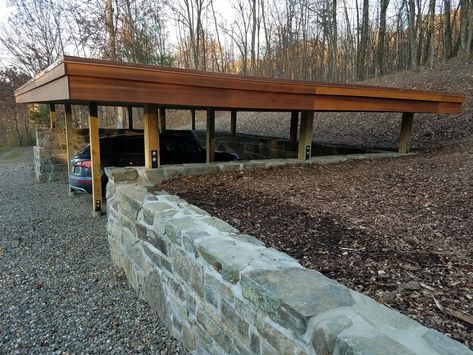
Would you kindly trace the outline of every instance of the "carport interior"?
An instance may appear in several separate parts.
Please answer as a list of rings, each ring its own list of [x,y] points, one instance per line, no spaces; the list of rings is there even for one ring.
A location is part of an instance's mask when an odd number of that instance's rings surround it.
[[[72,105],[88,105],[89,110],[88,125],[91,151],[93,210],[95,216],[103,212],[98,106],[123,106],[128,108],[129,117],[132,117],[132,107],[144,107],[144,127],[145,169],[160,169],[160,132],[166,131],[166,108],[190,109],[191,127],[195,129],[195,110],[207,111],[206,149],[206,163],[212,163],[215,157],[215,110],[231,111],[231,133],[236,134],[237,111],[283,111],[291,114],[290,139],[296,140],[299,125],[298,159],[305,160],[312,158],[313,113],[341,111],[362,112],[402,112],[399,146],[399,153],[406,153],[411,135],[414,113],[461,113],[464,95],[428,92],[423,91],[353,85],[330,84],[249,77],[227,74],[220,74],[81,58],[65,56],[18,89],[15,93],[17,103],[45,103],[50,105],[50,124],[53,129],[57,123],[56,104],[64,104],[68,165],[73,156],[72,135]]]

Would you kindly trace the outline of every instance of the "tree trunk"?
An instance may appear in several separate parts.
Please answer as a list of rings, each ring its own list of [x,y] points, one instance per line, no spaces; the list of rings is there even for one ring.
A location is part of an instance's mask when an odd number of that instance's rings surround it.
[[[423,56],[421,62],[424,66],[427,62],[429,55],[432,55],[432,50],[431,46],[435,46],[435,40],[434,33],[435,25],[434,27],[435,19],[435,10],[436,0],[430,0],[429,5],[429,14],[428,23],[426,31],[426,37],[424,43]]]
[[[451,58],[453,50],[452,34],[451,21],[451,0],[444,0],[444,35],[443,33],[444,41],[444,55],[445,59],[447,59]]]
[[[114,26],[113,13],[113,7],[112,0],[106,0],[106,25],[108,36],[108,51],[109,51],[108,55],[108,59],[115,60],[117,59],[116,46],[116,34]]]
[[[415,10],[415,0],[408,0],[408,22],[409,26],[408,30],[409,40],[410,60],[410,64],[411,68],[417,68],[417,43],[416,38],[417,38],[415,22],[416,13]]]
[[[473,4],[468,0],[461,0],[460,25],[460,56],[464,59],[468,59],[468,53],[467,49],[468,45],[468,36],[469,26],[472,26],[469,22],[469,14],[470,8]]]
[[[366,54],[367,50],[369,34],[369,0],[363,0],[363,11],[362,18],[361,37],[359,45],[357,65],[357,79],[362,81],[365,77]]]
[[[388,5],[390,0],[380,0],[380,12],[379,29],[378,36],[377,59],[377,63],[380,76],[384,74],[384,60],[385,56],[384,49],[385,45],[386,25],[386,14]]]

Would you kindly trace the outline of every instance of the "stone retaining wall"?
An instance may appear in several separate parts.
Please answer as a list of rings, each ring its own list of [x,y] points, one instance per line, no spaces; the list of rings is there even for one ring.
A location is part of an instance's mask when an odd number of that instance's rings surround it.
[[[133,168],[106,168],[109,179],[107,190],[108,238],[113,262],[124,270],[129,281],[139,296],[148,302],[175,337],[181,340],[186,348],[197,354],[450,354],[472,354],[467,348],[436,331],[429,329],[357,292],[351,290],[315,271],[306,269],[289,256],[265,245],[254,237],[240,233],[227,223],[190,204],[176,196],[170,195],[148,182]]]
[[[242,160],[247,160],[277,158],[297,158],[298,143],[287,139],[267,137],[262,137],[250,135],[239,134],[235,136],[229,133],[223,132],[217,132],[215,140],[216,142],[216,150],[237,153]],[[200,142],[203,147],[205,147],[206,139],[206,131],[194,131],[195,136]]]
[[[65,129],[61,128],[36,128],[36,146],[34,146],[35,175],[38,182],[67,181],[67,153]],[[77,152],[89,142],[89,136],[88,129],[73,129],[73,138],[74,150]],[[125,129],[100,129],[100,135],[115,135],[121,133],[132,132]]]

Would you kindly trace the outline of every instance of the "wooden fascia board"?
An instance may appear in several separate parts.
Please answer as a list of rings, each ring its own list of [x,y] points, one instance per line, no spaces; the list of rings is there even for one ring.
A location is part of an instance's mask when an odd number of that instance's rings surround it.
[[[83,102],[94,100],[104,103],[120,103],[135,104],[148,103],[176,107],[207,107],[225,110],[230,109],[278,111],[303,110],[326,111],[399,112],[461,113],[461,103],[441,103],[433,101],[338,96],[334,95],[312,95],[293,93],[228,89],[150,82],[137,81],[131,82],[127,80],[76,76],[70,75],[70,96],[72,101]]]
[[[60,102],[69,101],[69,81],[67,76],[63,76],[35,88],[24,92],[25,93],[19,93],[15,92],[15,98],[17,103],[37,103]]]
[[[43,72],[39,74],[29,81],[23,85],[15,91],[15,96],[20,95],[38,88],[44,85],[61,77],[66,75],[66,66],[64,62],[60,62],[50,69]]]
[[[369,97],[423,101],[451,102],[464,103],[465,95],[438,93],[414,90],[352,85],[335,85],[311,83],[296,81],[274,80],[246,77],[241,77],[234,75],[221,75],[191,71],[181,71],[144,66],[140,67],[126,65],[80,62],[68,62],[68,74],[72,75],[135,81],[162,83],[208,88],[229,89],[252,91],[264,91],[290,93],[363,97]]]

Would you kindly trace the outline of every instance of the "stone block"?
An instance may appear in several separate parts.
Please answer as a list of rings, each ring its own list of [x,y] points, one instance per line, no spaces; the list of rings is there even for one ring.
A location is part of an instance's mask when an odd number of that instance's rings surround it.
[[[297,260],[284,253],[277,250],[273,248],[263,248],[260,253],[260,257],[252,261],[249,270],[259,270],[257,269],[266,270],[272,270],[292,268],[302,268],[302,267]]]
[[[238,233],[238,230],[226,222],[218,218],[214,217],[206,217],[208,218],[203,218],[201,221],[206,224],[211,226],[222,232],[233,233]]]
[[[219,308],[219,300],[220,298],[214,289],[210,288],[212,287],[205,286],[204,289],[204,293],[205,301],[217,309]]]
[[[174,243],[181,244],[181,238],[183,230],[193,230],[197,228],[198,223],[193,217],[187,216],[186,217],[174,218],[168,219],[165,227],[165,232],[168,238]]]
[[[321,355],[328,355],[332,354],[335,344],[336,339],[339,333],[346,329],[350,327],[353,323],[351,319],[345,315],[339,314],[320,321],[315,326],[314,331],[312,337],[312,344],[316,354]]]
[[[126,248],[131,247],[136,244],[139,243],[140,240],[136,237],[136,235],[126,228],[123,228],[121,241],[124,248]]]
[[[473,352],[464,345],[460,343],[449,338],[443,334],[435,330],[429,329],[422,337],[429,346],[433,349],[440,354],[447,355],[472,355]]]
[[[337,336],[333,353],[335,355],[359,355],[372,354],[395,355],[403,354],[404,355],[414,355],[414,353],[396,341],[386,336],[381,335],[370,337],[363,337],[356,333],[350,334],[346,334],[343,332]]]
[[[184,175],[185,170],[183,165],[170,165],[163,167],[165,174],[165,178],[167,179],[171,179],[179,177]]]
[[[196,264],[194,260],[186,255],[179,249],[175,249],[173,256],[173,263],[174,271],[185,281],[189,284],[200,297],[204,297],[203,288],[203,269],[201,265]]]
[[[165,176],[165,172],[163,168],[153,169],[147,169],[145,168],[142,172],[145,181],[151,184],[159,185],[162,181],[166,179]]]
[[[266,161],[264,160],[252,160],[242,163],[244,170],[258,168],[265,168],[266,166]]]
[[[226,282],[225,280],[220,280],[213,276],[209,274],[205,274],[205,285],[209,287],[217,292],[228,301],[231,302],[233,301],[234,297],[233,293],[231,289],[231,284]]]
[[[225,353],[229,353],[231,348],[231,339],[227,334],[223,332],[220,332],[212,337],[215,341],[218,346],[220,347],[221,351],[219,351],[220,354],[222,350]]]
[[[138,173],[136,169],[131,167],[118,168],[116,167],[106,167],[104,170],[109,179],[115,182],[131,182],[135,181],[138,177]]]
[[[240,278],[240,272],[249,265],[252,260],[260,256],[260,251],[262,248],[249,243],[239,242],[235,240],[216,237],[203,240],[197,247],[199,253],[205,261],[211,265],[217,271],[221,274],[224,279],[232,283],[238,282]]]
[[[227,302],[223,301],[221,303],[221,307],[222,321],[231,329],[245,341],[247,341],[249,337],[249,326],[247,322],[241,318],[231,306]]]
[[[185,209],[186,209],[191,212],[191,213],[196,214],[200,216],[210,216],[209,213],[202,209],[196,206],[191,204],[187,204],[185,207]]]
[[[270,325],[263,317],[258,317],[256,323],[256,327],[259,334],[275,349],[278,354],[301,354],[305,353],[301,347],[296,344],[290,339]]]
[[[247,234],[235,233],[231,233],[229,236],[229,237],[238,241],[240,241],[253,244],[257,246],[265,246],[265,243],[258,239],[252,236]]]
[[[172,265],[171,261],[158,250],[151,245],[146,242],[145,241],[142,245],[143,249],[144,252],[157,267],[162,270],[166,270],[171,273],[173,272]]]
[[[158,271],[154,271],[149,273],[144,282],[144,298],[153,309],[157,311],[161,321],[170,329],[171,327],[171,320],[169,316],[169,310],[165,292],[162,283],[159,272]]]
[[[229,171],[243,171],[241,163],[237,162],[226,162],[224,163],[220,163],[218,164],[220,171],[224,172]]]
[[[252,333],[250,339],[250,348],[253,353],[255,353],[259,354],[260,352],[260,344],[261,342],[259,336],[254,333]]]
[[[347,160],[347,158],[343,156],[338,155],[335,155],[331,156],[319,156],[313,157],[310,159],[310,163],[313,164],[323,165],[328,164],[333,164],[343,162]]]
[[[195,247],[195,243],[202,240],[210,237],[210,234],[208,232],[201,230],[193,230],[189,231],[183,231],[181,235],[182,239],[182,245],[185,249],[191,253],[195,254],[198,252],[197,251]]]
[[[185,325],[184,325],[182,329],[182,342],[184,346],[185,347],[189,350],[195,350],[196,346],[195,336],[194,333],[193,329]]]
[[[268,159],[266,162],[266,168],[278,167],[287,165],[287,161],[284,159]]]
[[[119,185],[116,187],[117,193],[117,198],[120,208],[120,212],[124,214],[132,220],[136,220],[139,211],[142,207],[145,197],[146,189],[141,187],[126,185]]]
[[[198,309],[196,314],[196,318],[198,323],[205,331],[208,335],[213,336],[214,336],[223,331],[221,327],[212,318],[208,316],[208,311],[206,310]]]
[[[216,173],[220,170],[218,165],[213,163],[195,163],[193,164],[183,164],[184,170],[184,175],[187,176],[194,176],[207,175]]]
[[[232,346],[230,350],[230,354],[233,355],[253,355],[254,353],[250,350],[248,346],[242,342],[237,338],[233,338],[232,341]]]
[[[308,320],[313,316],[334,308],[353,305],[354,301],[350,293],[349,289],[329,279],[317,272],[300,268],[289,268],[278,270],[260,270],[243,272],[241,276],[241,284],[243,296],[257,305],[270,314],[271,318],[286,328],[294,329],[301,334],[305,332]]]
[[[118,215],[119,219],[118,219],[124,228],[124,230],[126,230],[130,233],[134,235],[136,235],[136,224],[135,220],[137,219],[131,219],[120,209],[120,213]]]

